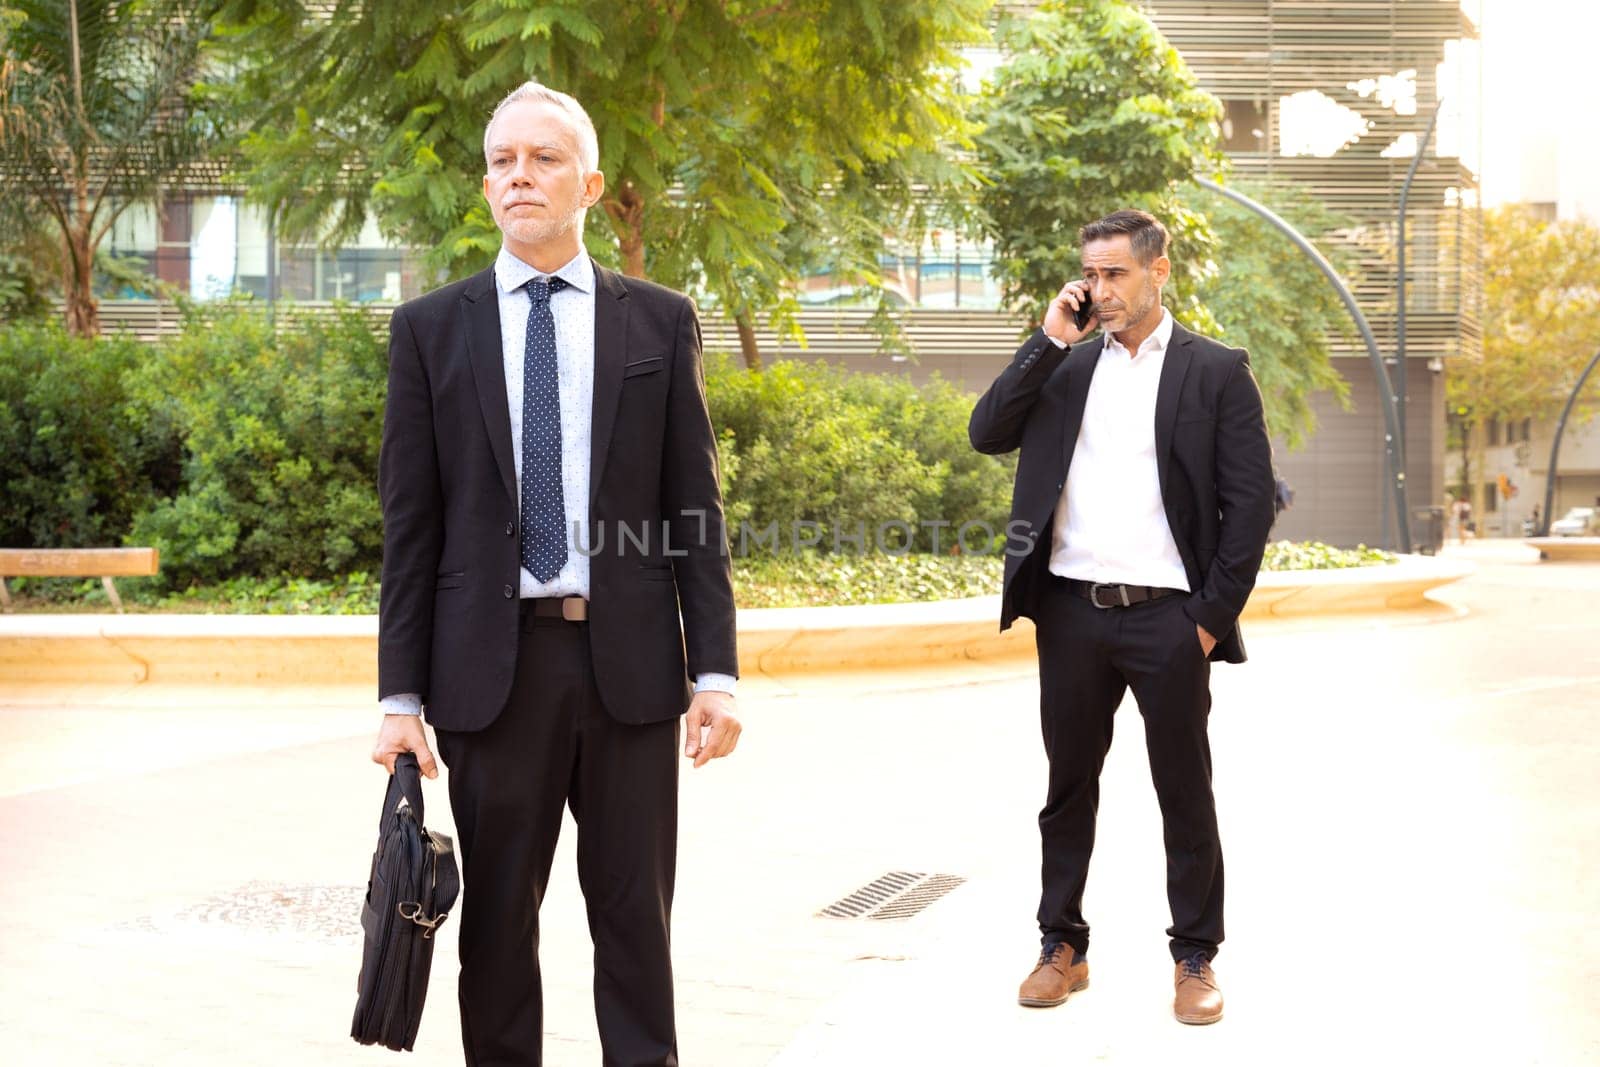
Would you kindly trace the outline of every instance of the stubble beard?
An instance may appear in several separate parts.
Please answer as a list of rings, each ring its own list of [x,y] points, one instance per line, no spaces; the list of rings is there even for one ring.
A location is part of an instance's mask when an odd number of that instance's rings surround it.
[[[1135,329],[1146,320],[1149,315],[1158,308],[1160,301],[1159,291],[1153,283],[1147,282],[1141,293],[1138,303],[1126,309],[1124,325],[1117,332]]]
[[[568,210],[558,215],[541,218],[526,218],[513,216],[508,213],[503,219],[501,229],[505,235],[521,243],[537,246],[563,239],[581,225],[586,210],[576,201]]]

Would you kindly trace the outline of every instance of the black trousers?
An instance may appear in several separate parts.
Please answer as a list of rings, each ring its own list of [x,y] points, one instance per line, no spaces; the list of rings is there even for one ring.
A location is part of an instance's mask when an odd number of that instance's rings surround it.
[[[1044,942],[1062,941],[1087,954],[1090,928],[1082,913],[1082,901],[1095,834],[1100,772],[1112,739],[1114,713],[1130,687],[1144,720],[1149,763],[1163,821],[1171,926],[1167,931],[1174,961],[1198,953],[1214,956],[1223,937],[1223,864],[1211,784],[1212,768],[1207,729],[1210,708],[1209,663],[1202,654],[1194,622],[1183,610],[1184,596],[1172,596],[1127,607],[1100,609],[1069,590],[1064,580],[1049,575],[1037,609],[1036,634],[1040,668],[1042,733],[1049,762],[1048,795],[1040,817],[1043,888],[1038,918]]]
[[[578,827],[577,866],[594,947],[594,1006],[606,1065],[677,1065],[669,927],[676,861],[678,720],[626,726],[608,715],[597,698],[586,624],[534,617],[524,604],[514,685],[509,705],[488,728],[477,732],[436,731],[440,756],[449,768],[451,801],[463,862],[459,994],[466,1063],[472,1067],[522,1067],[541,1064],[543,1025],[539,946],[539,908],[547,886],[565,806],[569,804]]]

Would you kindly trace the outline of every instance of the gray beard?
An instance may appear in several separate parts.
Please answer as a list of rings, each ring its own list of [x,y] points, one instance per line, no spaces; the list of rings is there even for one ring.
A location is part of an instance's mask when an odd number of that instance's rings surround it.
[[[1159,305],[1160,301],[1159,292],[1147,293],[1147,299],[1136,306],[1130,306],[1125,309],[1125,328],[1131,328],[1145,320],[1148,315],[1155,314],[1159,320]]]
[[[564,237],[580,226],[586,210],[580,206],[565,215],[544,219],[509,219],[501,230],[508,236],[524,244],[537,245]]]

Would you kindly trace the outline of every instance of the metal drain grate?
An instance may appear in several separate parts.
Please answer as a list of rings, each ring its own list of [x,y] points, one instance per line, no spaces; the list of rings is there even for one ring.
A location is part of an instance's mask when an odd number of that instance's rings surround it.
[[[866,918],[876,920],[909,919],[965,882],[963,877],[944,874],[931,874],[899,871],[887,873],[822,909],[817,915],[832,918]]]
[[[965,882],[962,877],[935,873],[872,913],[869,917],[876,920],[904,919],[917,914]]]

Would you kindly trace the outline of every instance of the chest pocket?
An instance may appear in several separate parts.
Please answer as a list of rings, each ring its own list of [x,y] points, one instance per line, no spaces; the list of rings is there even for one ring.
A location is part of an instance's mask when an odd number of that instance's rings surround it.
[[[622,376],[624,380],[635,377],[659,372],[664,366],[664,356],[656,355],[630,362],[624,365]]]

